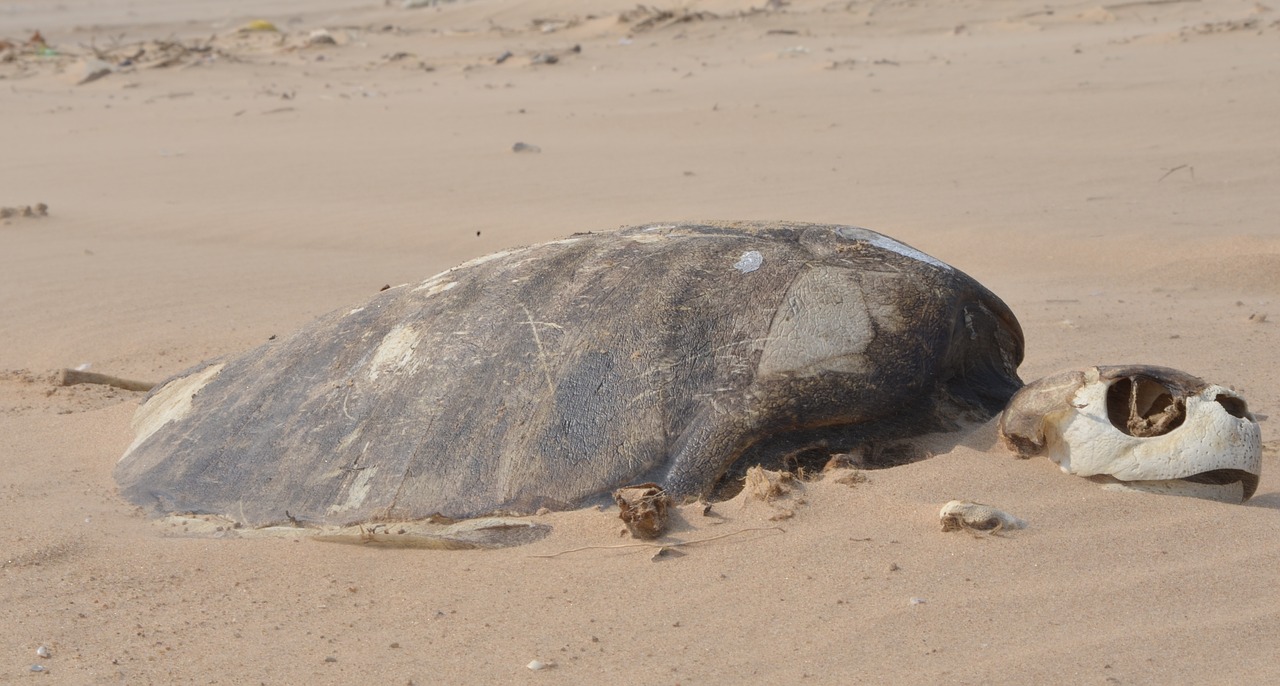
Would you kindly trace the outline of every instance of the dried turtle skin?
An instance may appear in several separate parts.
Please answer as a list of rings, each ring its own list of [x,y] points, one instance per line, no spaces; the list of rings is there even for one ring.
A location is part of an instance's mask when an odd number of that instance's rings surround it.
[[[136,438],[115,469],[123,497],[158,514],[182,512],[218,514],[252,526],[289,521],[331,525],[575,507],[629,483],[656,482],[675,498],[704,496],[751,465],[795,462],[811,450],[823,454],[857,451],[865,466],[886,466],[925,457],[917,438],[993,417],[1021,385],[1016,370],[1023,357],[1023,336],[1015,317],[1000,299],[963,272],[892,239],[858,227],[776,222],[642,225],[614,232],[592,233],[482,257],[421,282],[385,290],[364,305],[327,314],[299,331],[233,358],[211,361],[177,375],[152,391],[135,417]]]

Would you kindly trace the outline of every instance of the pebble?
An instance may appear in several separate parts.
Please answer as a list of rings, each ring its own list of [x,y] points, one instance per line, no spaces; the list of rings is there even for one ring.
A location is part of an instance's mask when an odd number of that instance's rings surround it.
[[[51,653],[48,647],[41,645],[36,650],[36,655],[42,659],[46,659],[50,657]]]
[[[529,669],[533,671],[540,671],[554,666],[554,663],[545,663],[535,659],[529,662],[526,666]]]
[[[43,672],[47,671],[46,667],[39,664],[35,664],[30,667],[30,672]]]
[[[540,153],[541,149],[539,146],[522,142],[516,142],[512,147],[512,151],[516,153]]]
[[[336,45],[337,41],[330,32],[322,28],[311,31],[307,40],[307,44],[312,46],[321,45]]]

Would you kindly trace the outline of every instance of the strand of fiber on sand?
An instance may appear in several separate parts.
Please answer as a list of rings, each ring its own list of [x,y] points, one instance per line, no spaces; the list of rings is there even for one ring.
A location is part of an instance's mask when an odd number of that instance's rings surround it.
[[[785,529],[778,527],[753,527],[705,538],[688,541],[682,541],[667,543],[636,543],[605,545],[593,545],[565,550],[550,554],[538,555],[529,555],[535,558],[553,558],[572,553],[595,549],[599,550],[633,548],[651,548],[659,550],[690,546],[714,541],[749,532],[776,531],[785,534]]]

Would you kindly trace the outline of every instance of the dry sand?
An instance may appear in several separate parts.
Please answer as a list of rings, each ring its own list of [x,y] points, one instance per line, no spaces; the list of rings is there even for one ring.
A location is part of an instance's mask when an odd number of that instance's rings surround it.
[[[0,37],[16,44],[0,65],[0,206],[49,205],[49,217],[0,220],[0,683],[604,683],[1270,683],[1280,680],[1280,475],[1269,417],[1280,400],[1280,151],[1280,13],[1252,0],[1158,0],[1115,3],[993,0],[795,1],[767,10],[742,0],[695,1],[638,12],[629,0],[467,0],[427,8],[325,1],[0,0]],[[244,350],[326,312],[498,248],[635,222],[704,218],[768,218],[855,223],[891,234],[971,273],[1011,304],[1028,333],[1024,379],[1084,364],[1143,362],[1179,367],[1243,391],[1264,423],[1264,479],[1248,506],[1104,491],[1041,460],[1015,461],[995,443],[990,428],[934,460],[872,474],[863,485],[806,484],[789,520],[770,522],[771,505],[731,502],[715,518],[687,512],[681,541],[769,525],[652,561],[646,549],[587,550],[545,560],[531,555],[620,542],[613,514],[585,510],[544,516],[554,535],[523,549],[448,553],[293,542],[169,537],[116,496],[110,470],[126,444],[138,394],[95,387],[52,388],[49,372],[78,365],[127,377],[160,378],[207,357]],[[937,509],[953,497],[996,503],[1030,522],[1029,529],[987,539],[939,531]],[[94,47],[119,68],[80,86]],[[253,19],[271,20],[283,33],[236,33]],[[336,44],[305,46],[311,31],[324,28]],[[54,56],[24,43],[38,29]],[[514,142],[539,145],[541,153],[512,153]]]

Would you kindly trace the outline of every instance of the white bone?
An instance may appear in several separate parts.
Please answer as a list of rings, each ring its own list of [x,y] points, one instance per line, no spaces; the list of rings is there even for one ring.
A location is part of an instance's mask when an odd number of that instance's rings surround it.
[[[1108,385],[1098,380],[1095,373],[1093,378],[1074,395],[1072,404],[1076,411],[1065,414],[1056,432],[1046,432],[1047,454],[1065,472],[1083,476],[1106,474],[1123,481],[1179,479],[1217,469],[1237,469],[1257,474],[1261,466],[1261,439],[1259,425],[1249,419],[1231,416],[1215,399],[1218,395],[1239,396],[1221,386],[1208,386],[1198,394],[1186,398],[1186,418],[1180,427],[1163,436],[1139,437],[1127,435],[1112,425],[1107,415],[1106,396]]]
[[[1043,454],[1058,464],[1062,471],[1104,483],[1109,488],[1185,495],[1240,503],[1249,497],[1261,471],[1261,430],[1253,416],[1244,410],[1244,400],[1231,389],[1205,383],[1175,370],[1154,367],[1094,368],[1078,372],[1067,372],[1037,381],[1016,394],[1001,420],[1001,434],[1007,445],[1024,457]],[[1161,435],[1134,436],[1112,424],[1108,410],[1108,389],[1133,374],[1158,380],[1184,404],[1182,422]],[[1191,482],[1184,479],[1216,470],[1238,470],[1253,475],[1255,481],[1246,487],[1244,480],[1225,484]],[[1238,417],[1228,411],[1220,399],[1239,404]]]

